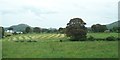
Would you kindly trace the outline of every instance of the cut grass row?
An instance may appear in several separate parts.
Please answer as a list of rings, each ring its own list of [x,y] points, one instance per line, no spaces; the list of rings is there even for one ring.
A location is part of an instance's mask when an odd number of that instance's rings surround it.
[[[4,40],[10,41],[23,40],[33,40],[46,39],[56,38],[60,38],[64,37],[64,34],[33,34],[35,35],[31,34],[27,35],[29,34],[23,34],[21,35],[15,35],[5,38]]]
[[[4,39],[8,41],[22,40],[37,40],[48,39],[59,38],[59,39],[67,37],[64,35],[66,34],[23,34],[19,35],[14,35]],[[89,33],[88,32],[87,37],[92,36],[95,38],[105,38],[109,36],[111,36],[118,37],[118,33]]]

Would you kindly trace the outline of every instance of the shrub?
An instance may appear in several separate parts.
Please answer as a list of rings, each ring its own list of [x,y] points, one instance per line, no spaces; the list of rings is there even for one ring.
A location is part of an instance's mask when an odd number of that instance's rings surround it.
[[[32,42],[32,40],[28,40],[27,42]]]
[[[108,41],[115,41],[117,39],[113,36],[110,36],[105,39]]]
[[[88,41],[94,41],[96,39],[92,36],[89,36],[88,39]]]
[[[117,40],[120,41],[120,38],[118,36]]]
[[[95,38],[95,40],[100,41],[105,41],[107,39],[105,38]]]
[[[16,31],[15,33],[14,31],[13,35],[17,35]]]

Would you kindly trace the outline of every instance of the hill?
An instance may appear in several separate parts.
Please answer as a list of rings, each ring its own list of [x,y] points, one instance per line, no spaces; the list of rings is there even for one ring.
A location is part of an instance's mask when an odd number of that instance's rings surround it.
[[[114,27],[118,27],[118,24],[120,24],[120,21],[117,21],[106,25],[108,29],[112,29]]]
[[[24,31],[26,27],[31,27],[29,25],[25,24],[17,24],[19,25],[14,25],[9,27],[13,28],[14,31]]]

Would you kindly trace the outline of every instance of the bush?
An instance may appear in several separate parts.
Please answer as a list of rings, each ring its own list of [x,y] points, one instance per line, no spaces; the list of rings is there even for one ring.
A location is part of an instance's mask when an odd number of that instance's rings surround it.
[[[118,36],[117,40],[120,41],[120,38]]]
[[[16,31],[15,33],[14,31],[13,35],[17,35]]]
[[[96,39],[92,36],[89,36],[88,39],[88,41],[94,41]]]
[[[86,41],[87,40],[86,36],[72,36],[74,37],[70,37],[70,41]]]
[[[115,41],[117,39],[113,36],[110,36],[105,39],[108,41]]]
[[[107,39],[105,38],[97,38],[94,40],[101,41],[105,41]]]

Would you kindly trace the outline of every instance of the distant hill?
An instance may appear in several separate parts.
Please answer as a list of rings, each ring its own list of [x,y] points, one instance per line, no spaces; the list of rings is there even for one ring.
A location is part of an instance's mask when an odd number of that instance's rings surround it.
[[[114,27],[118,27],[118,24],[120,24],[120,20],[115,22],[114,22],[106,25],[108,29],[112,29]]]
[[[27,27],[29,27],[34,28],[26,24],[17,24],[19,25],[15,25],[9,26],[12,27],[14,31],[25,31],[26,26]],[[118,27],[118,24],[120,24],[120,20],[115,22],[114,22],[106,25],[108,29],[112,29],[114,27]],[[9,27],[6,27],[5,29],[6,31]],[[86,27],[89,29],[90,29],[90,27]]]
[[[13,28],[13,31],[24,31],[26,27],[31,27],[29,25],[25,24],[17,24],[19,25],[14,25],[9,27]]]

